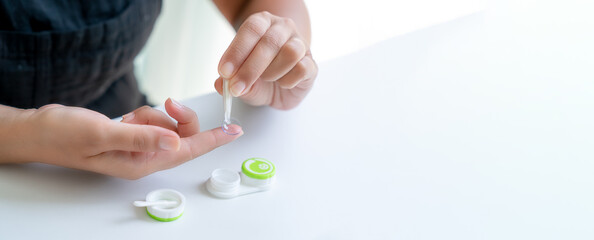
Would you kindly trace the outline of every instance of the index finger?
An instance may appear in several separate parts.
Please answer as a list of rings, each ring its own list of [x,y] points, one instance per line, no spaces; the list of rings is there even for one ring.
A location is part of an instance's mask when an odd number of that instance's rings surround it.
[[[224,133],[220,127],[201,132],[189,137],[181,139],[181,146],[179,151],[175,152],[170,151],[166,152],[158,152],[151,163],[153,169],[162,170],[172,168],[205,154],[221,146],[231,142],[243,135],[243,131],[237,135],[229,135]],[[234,124],[233,127],[241,128]]]
[[[221,58],[218,69],[219,69],[219,74],[224,78],[231,79],[247,58],[260,39],[266,32],[271,25],[271,14],[266,12],[256,14],[252,15],[245,20],[238,30],[235,37]]]
[[[222,132],[221,128],[217,128],[211,130],[199,133],[191,137],[182,139],[181,146],[179,151],[165,151],[150,153],[132,153],[124,151],[111,151],[92,156],[83,169],[89,170],[128,179],[138,179],[154,172],[172,168],[184,163],[208,152],[220,146],[228,143],[238,138],[242,134],[236,135],[228,135]]]

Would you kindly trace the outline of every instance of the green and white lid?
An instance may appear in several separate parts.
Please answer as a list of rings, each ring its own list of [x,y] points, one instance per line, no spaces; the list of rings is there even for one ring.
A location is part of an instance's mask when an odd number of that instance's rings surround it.
[[[276,169],[273,163],[263,158],[249,158],[243,162],[242,167],[242,173],[251,178],[263,180],[273,178],[276,172]]]
[[[174,202],[176,204],[168,205],[150,205],[146,207],[146,211],[149,216],[154,219],[158,221],[164,222],[168,222],[173,221],[180,218],[183,214],[185,206],[186,199],[184,195],[177,191],[172,189],[159,189],[151,192],[147,194],[146,199],[146,203],[152,203],[161,201],[165,200],[166,201]]]

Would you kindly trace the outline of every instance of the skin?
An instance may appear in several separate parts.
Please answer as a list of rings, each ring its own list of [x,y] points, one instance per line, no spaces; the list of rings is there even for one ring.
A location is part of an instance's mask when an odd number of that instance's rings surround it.
[[[139,108],[123,117],[122,122],[116,122],[99,113],[84,108],[68,107],[56,104],[47,105],[39,109],[23,110],[2,108],[2,113],[7,110],[20,112],[11,118],[1,118],[2,126],[10,125],[11,129],[2,128],[0,142],[0,163],[17,163],[38,162],[95,172],[127,179],[137,179],[154,172],[174,167],[204,154],[241,136],[243,132],[238,135],[227,135],[219,128],[201,132],[196,112],[168,98],[165,104],[167,114],[178,121],[174,123],[165,113],[146,106]]]
[[[50,104],[37,109],[20,109],[0,105],[0,163],[22,163],[37,162],[90,171],[127,179],[137,179],[157,171],[171,168],[202,155],[236,139],[243,134],[227,135],[219,128],[201,131],[196,112],[169,98],[165,103],[166,113],[145,106],[123,116],[122,122],[116,122],[97,112],[82,108]],[[221,77],[215,81],[215,89],[222,94],[222,77],[230,80],[232,93],[251,105],[266,105],[279,109],[290,109],[298,105],[311,89],[318,70],[309,50],[310,40],[310,25],[305,4],[300,0],[214,0],[215,4],[237,31],[236,36],[222,57],[219,66]]]
[[[286,110],[293,108],[299,104],[311,89],[318,70],[317,65],[312,57],[310,49],[310,24],[307,10],[303,1],[295,0],[257,0],[247,1],[225,0],[214,0],[214,2],[226,18],[237,29],[237,34],[220,60],[219,67],[220,78],[215,81],[215,87],[219,93],[222,93],[222,78],[229,79],[231,92],[234,96],[239,97],[245,102],[254,105],[268,105],[274,108]]]

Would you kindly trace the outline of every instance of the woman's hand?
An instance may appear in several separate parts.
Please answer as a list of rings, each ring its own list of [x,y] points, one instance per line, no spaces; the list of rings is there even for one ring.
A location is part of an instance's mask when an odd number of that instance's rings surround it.
[[[0,147],[1,152],[8,152],[12,162],[38,162],[85,170],[128,179],[137,179],[154,172],[174,167],[232,141],[241,135],[227,135],[219,127],[201,133],[197,116],[192,110],[171,100],[167,100],[165,106],[168,114],[178,121],[173,121],[163,112],[147,107],[142,107],[124,116],[122,122],[116,122],[99,113],[87,109],[53,104],[34,110],[23,111],[20,116],[15,117],[11,136],[3,136],[1,140],[4,146]]]
[[[313,59],[309,47],[309,42],[300,35],[294,22],[289,18],[285,18],[273,15],[267,12],[259,12],[248,17],[239,28],[234,39],[222,57],[219,66],[219,72],[221,76],[215,83],[215,87],[219,93],[222,93],[222,78],[229,79],[231,92],[233,96],[240,97],[244,102],[254,105],[268,105],[278,109],[290,109],[299,104],[312,87],[318,71],[317,65]]]

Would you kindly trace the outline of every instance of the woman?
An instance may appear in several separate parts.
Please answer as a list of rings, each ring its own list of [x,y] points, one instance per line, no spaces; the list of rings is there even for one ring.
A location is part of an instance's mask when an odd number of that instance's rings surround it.
[[[173,122],[163,113],[146,106],[146,99],[138,89],[133,73],[133,60],[148,38],[161,7],[161,0],[86,1],[82,0],[0,0],[0,163],[15,163],[38,162],[86,170],[129,179],[136,179],[154,172],[176,166],[234,140],[241,135],[227,135],[217,128],[201,132],[196,114],[190,109],[171,99],[165,102],[166,112],[178,122]],[[300,103],[312,86],[317,73],[317,66],[310,53],[310,24],[305,4],[299,0],[214,0],[215,4],[237,31],[235,38],[221,58],[218,69],[221,77],[215,81],[215,88],[221,94],[222,78],[229,79],[232,94],[251,105],[267,105],[279,109],[290,109]],[[124,115],[122,122],[113,122],[109,118]]]

